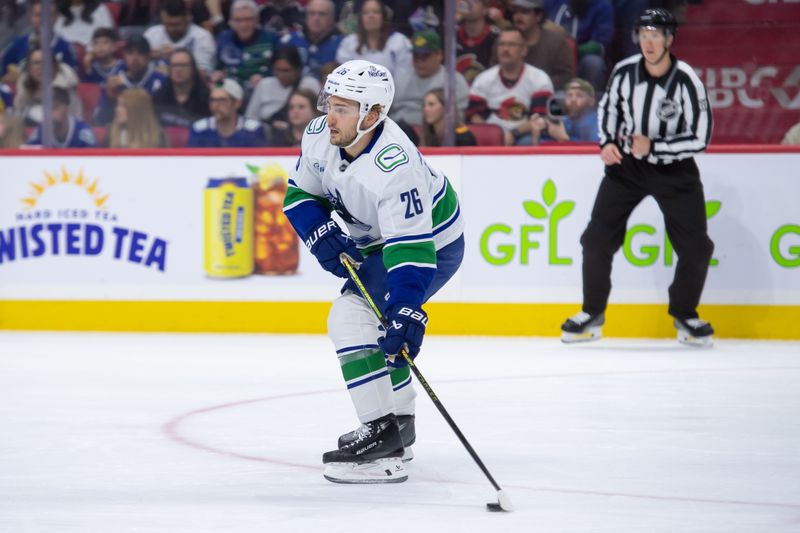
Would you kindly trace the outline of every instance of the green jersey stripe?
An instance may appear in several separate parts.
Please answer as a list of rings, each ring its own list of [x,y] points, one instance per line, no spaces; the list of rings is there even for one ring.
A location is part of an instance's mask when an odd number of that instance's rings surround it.
[[[429,241],[416,243],[399,243],[395,245],[384,248],[383,255],[383,260],[384,264],[388,270],[406,263],[412,263],[428,265],[435,267],[436,263],[436,251],[433,241]]]
[[[432,217],[432,224],[434,229],[438,226],[447,221],[454,214],[458,207],[458,199],[454,190],[448,180],[445,192],[433,208]]]
[[[285,207],[293,206],[307,200],[312,200],[321,203],[328,211],[332,211],[332,207],[330,203],[326,198],[317,196],[310,194],[299,188],[290,186],[287,191],[283,205]]]
[[[390,377],[392,385],[395,386],[401,383],[409,378],[410,374],[410,367],[406,365],[406,366],[400,368],[390,367]]]

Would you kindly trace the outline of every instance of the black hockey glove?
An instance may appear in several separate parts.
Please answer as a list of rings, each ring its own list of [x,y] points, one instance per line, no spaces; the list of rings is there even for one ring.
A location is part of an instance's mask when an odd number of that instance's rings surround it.
[[[427,314],[422,309],[411,305],[397,304],[391,312],[387,313],[387,331],[385,337],[378,339],[378,343],[387,358],[387,364],[399,368],[407,365],[405,358],[399,353],[402,347],[405,347],[412,361],[419,353],[428,320]]]
[[[343,252],[347,254],[356,262],[362,262],[363,258],[357,248],[354,241],[342,231],[338,224],[334,220],[330,219],[311,232],[305,243],[310,252],[316,257],[323,269],[341,278],[348,278],[348,270],[341,264],[339,256]]]

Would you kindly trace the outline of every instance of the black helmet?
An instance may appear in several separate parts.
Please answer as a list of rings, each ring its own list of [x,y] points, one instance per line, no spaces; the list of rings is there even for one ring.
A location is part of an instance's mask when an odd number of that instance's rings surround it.
[[[675,35],[677,28],[677,21],[670,11],[663,8],[648,8],[641,13],[637,21],[636,26],[637,30],[643,27],[648,27],[663,28],[665,35]]]

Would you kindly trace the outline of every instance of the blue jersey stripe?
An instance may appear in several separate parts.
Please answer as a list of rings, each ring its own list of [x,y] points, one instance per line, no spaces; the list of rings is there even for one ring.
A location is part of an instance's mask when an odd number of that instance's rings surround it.
[[[411,377],[410,375],[407,379],[397,385],[393,387],[393,391],[397,391],[407,386],[412,382]]]
[[[426,234],[414,235],[397,237],[388,239],[385,241],[385,245],[388,245],[399,242],[415,240],[423,240],[430,239],[434,236],[429,233]]]
[[[388,369],[379,373],[368,377],[359,381],[348,384],[346,388],[351,389],[367,383],[379,378],[386,377],[389,375]]]
[[[447,189],[447,185],[448,183],[446,178],[440,191],[436,193],[433,199],[432,204],[435,205],[440,197],[445,194],[445,193]]]
[[[359,345],[346,347],[335,351],[338,354],[343,354],[348,352],[352,352],[365,349],[376,348],[380,347],[376,344],[365,344],[363,345]]]
[[[433,232],[434,236],[442,232],[452,225],[460,216],[460,206],[458,206],[454,214],[450,220],[437,228]]]

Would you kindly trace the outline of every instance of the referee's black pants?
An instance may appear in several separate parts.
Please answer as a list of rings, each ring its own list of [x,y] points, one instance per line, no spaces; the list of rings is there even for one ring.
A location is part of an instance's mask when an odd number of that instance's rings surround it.
[[[686,319],[697,317],[697,308],[704,285],[714,246],[708,235],[703,187],[693,158],[664,165],[654,165],[624,154],[622,164],[607,166],[593,208],[590,221],[581,238],[583,250],[583,311],[593,315],[603,312],[606,308],[611,288],[611,269],[613,256],[623,243],[628,219],[635,207],[648,195],[653,196],[664,216],[667,233],[678,257],[674,278],[669,290],[669,313],[673,316]]]

